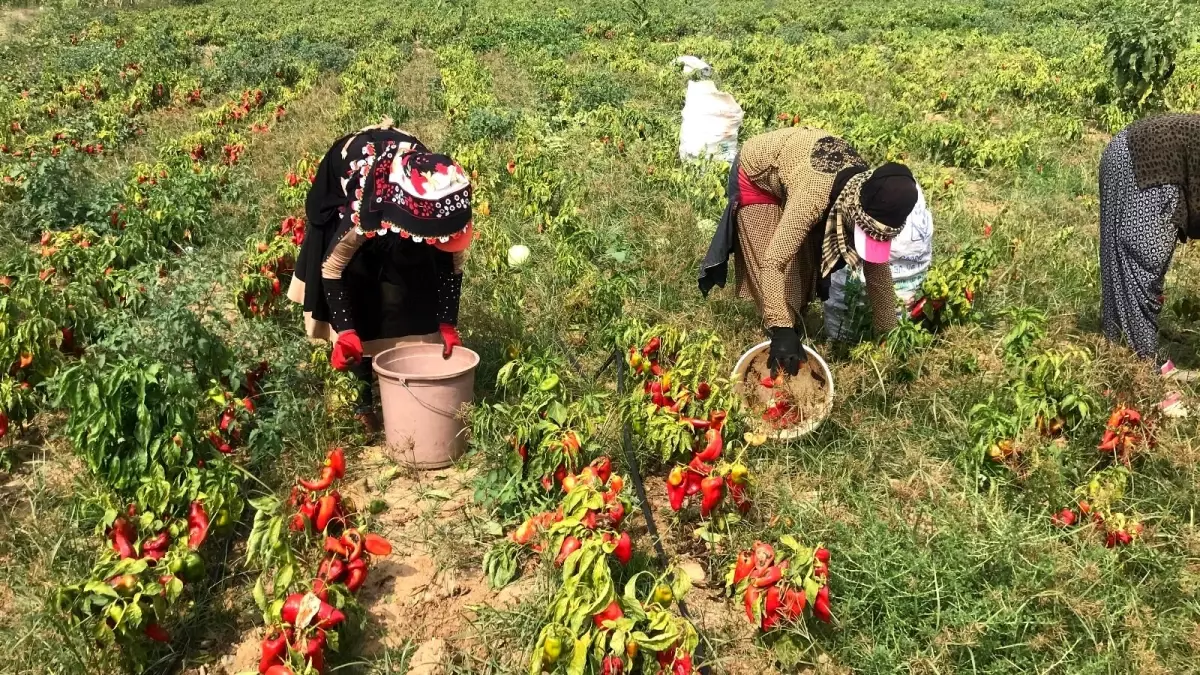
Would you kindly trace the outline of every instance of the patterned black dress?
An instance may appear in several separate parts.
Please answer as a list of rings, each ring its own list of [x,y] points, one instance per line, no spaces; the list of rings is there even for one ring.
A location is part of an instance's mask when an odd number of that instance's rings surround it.
[[[1138,188],[1130,146],[1130,130],[1126,129],[1114,137],[1103,152],[1099,177],[1101,224],[1100,229],[1100,252],[1102,295],[1102,323],[1105,336],[1114,343],[1125,339],[1135,353],[1160,365],[1167,359],[1158,351],[1158,324],[1163,302],[1164,282],[1179,236],[1183,206],[1181,185],[1165,184]]]
[[[306,202],[307,235],[300,252],[288,297],[303,305],[308,336],[333,342],[337,333],[354,328],[362,342],[367,358],[407,338],[436,334],[439,324],[457,325],[464,254],[451,254],[393,232],[378,234],[373,230],[364,234],[357,224],[351,204],[361,196],[367,154],[381,153],[381,159],[407,148],[422,148],[419,140],[396,129],[367,129],[336,140],[320,164]]]

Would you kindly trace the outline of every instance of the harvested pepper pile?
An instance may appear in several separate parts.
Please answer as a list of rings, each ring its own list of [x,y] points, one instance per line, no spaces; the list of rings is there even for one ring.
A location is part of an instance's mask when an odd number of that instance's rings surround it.
[[[786,535],[779,540],[784,549],[778,552],[770,543],[756,542],[751,550],[742,550],[726,574],[726,590],[731,595],[741,594],[747,619],[764,632],[781,625],[800,621],[806,606],[810,606],[813,616],[824,623],[832,621],[828,580],[830,551],[819,544],[814,550],[803,546],[793,536]]]
[[[783,373],[773,376],[767,363],[768,355],[765,350],[753,356],[738,386],[751,410],[751,418],[760,422],[760,430],[781,430],[794,427],[808,420],[820,418],[827,414],[830,406],[828,399],[828,384],[819,365],[811,358],[802,364],[796,376],[790,376]]]
[[[313,671],[325,673],[326,648],[337,648],[336,631],[347,619],[347,609],[366,580],[373,560],[391,555],[392,545],[378,534],[363,531],[356,527],[353,508],[343,500],[334,484],[345,476],[346,465],[343,448],[334,448],[329,453],[316,479],[298,479],[285,506],[272,510],[267,503],[259,503],[255,530],[251,536],[251,559],[266,537],[276,536],[275,550],[283,546],[285,562],[274,573],[273,586],[286,590],[300,563],[291,553],[287,535],[280,526],[285,522],[292,537],[303,537],[305,542],[323,539],[322,554],[307,592],[292,592],[268,605],[261,578],[255,592],[255,598],[268,621],[268,632],[262,643],[258,672],[267,675],[288,675]]]

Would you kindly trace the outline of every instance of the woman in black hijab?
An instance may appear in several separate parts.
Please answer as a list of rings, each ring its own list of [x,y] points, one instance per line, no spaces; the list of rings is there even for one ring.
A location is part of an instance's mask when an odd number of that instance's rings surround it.
[[[339,138],[322,159],[306,201],[308,227],[288,296],[303,305],[307,335],[334,343],[330,362],[338,370],[351,369],[362,381],[356,414],[370,430],[379,428],[372,393],[371,357],[403,341],[442,342],[447,359],[460,341],[457,327],[464,255],[473,238],[470,182],[464,170],[447,156],[430,153],[417,138],[384,124]]]

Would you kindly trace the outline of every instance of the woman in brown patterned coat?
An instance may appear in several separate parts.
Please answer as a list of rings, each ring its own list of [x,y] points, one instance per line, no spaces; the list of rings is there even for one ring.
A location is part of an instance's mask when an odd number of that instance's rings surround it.
[[[1158,319],[1163,305],[1164,281],[1177,244],[1200,237],[1200,114],[1171,114],[1142,119],[1117,134],[1104,150],[1100,166],[1100,253],[1102,292],[1102,322],[1105,335],[1114,343],[1124,338],[1138,356],[1155,362],[1165,376],[1194,379],[1194,373],[1178,371],[1158,347]]]
[[[769,363],[773,369],[795,374],[805,358],[796,326],[810,304],[819,281],[841,267],[863,268],[875,332],[881,335],[897,325],[896,299],[889,266],[890,242],[900,231],[917,201],[917,185],[909,169],[893,162],[872,170],[846,141],[818,128],[793,127],[756,136],[745,142],[729,180],[730,205],[702,266],[700,282],[702,293],[724,283],[729,252],[735,253],[737,294],[756,303],[771,340]]]

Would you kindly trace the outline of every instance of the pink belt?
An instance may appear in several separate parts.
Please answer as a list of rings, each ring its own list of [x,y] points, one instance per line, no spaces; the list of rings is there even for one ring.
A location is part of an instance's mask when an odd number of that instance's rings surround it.
[[[739,207],[744,206],[760,204],[781,205],[781,200],[774,195],[762,189],[750,181],[742,168],[738,166]]]

